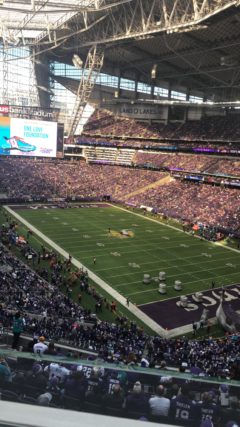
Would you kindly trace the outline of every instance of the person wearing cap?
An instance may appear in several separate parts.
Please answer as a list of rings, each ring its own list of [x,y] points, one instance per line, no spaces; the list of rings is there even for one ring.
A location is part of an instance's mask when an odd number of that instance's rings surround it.
[[[155,417],[167,417],[169,412],[170,406],[170,399],[169,399],[164,396],[165,392],[165,389],[163,385],[159,385],[156,390],[156,395],[155,395],[149,399],[149,407],[151,415]]]
[[[47,351],[48,347],[45,343],[44,344],[45,338],[42,336],[40,336],[37,343],[35,345],[34,343],[33,350],[34,354],[42,355],[43,354]]]
[[[141,362],[141,367],[146,368],[148,368],[150,363],[149,362],[145,357],[142,357]]]
[[[227,384],[221,384],[219,388],[220,395],[220,399],[219,397],[221,407],[229,407],[229,388]]]
[[[49,406],[50,403],[52,399],[52,394],[48,392],[47,392],[45,393],[44,393],[38,396],[37,400],[37,404],[41,406]]]
[[[143,393],[141,383],[140,381],[136,381],[133,386],[132,392],[131,390],[125,400],[125,408],[127,413],[132,413],[130,412],[139,413],[139,416],[146,416],[148,413],[148,400],[145,394]]]
[[[32,371],[29,371],[27,375],[27,381],[29,385],[40,388],[43,390],[46,388],[47,384],[47,379],[43,372],[43,367],[38,363],[34,363],[33,368],[32,366]]]

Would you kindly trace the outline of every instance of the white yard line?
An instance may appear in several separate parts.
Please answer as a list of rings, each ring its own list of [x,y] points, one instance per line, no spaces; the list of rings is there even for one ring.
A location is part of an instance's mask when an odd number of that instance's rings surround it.
[[[217,267],[213,267],[209,269],[203,269],[192,272],[191,271],[183,273],[178,273],[177,275],[182,276],[187,275],[191,275],[193,278],[195,275],[195,273],[201,273],[219,269],[222,267],[218,265]],[[126,273],[122,274],[109,276],[108,279],[113,279],[111,278],[126,276],[134,274],[139,271],[135,271],[135,272]],[[163,267],[162,269],[163,271],[169,269],[178,268],[180,267],[174,266],[175,267],[170,266],[168,267]],[[197,267],[200,264],[198,263],[190,263],[189,266],[192,265]],[[149,268],[148,273],[156,271],[156,269],[152,269],[151,271]],[[169,275],[171,276],[167,276],[166,279],[170,278],[171,277],[175,277],[176,275]],[[238,271],[233,272],[235,273],[240,275],[240,272]],[[228,266],[224,266],[225,269]],[[228,274],[232,274],[234,273],[230,273]],[[139,273],[141,273],[140,270]]]
[[[102,269],[98,270],[98,273],[100,273],[104,271],[109,271],[121,268],[126,268],[126,265],[120,265],[122,266],[117,266],[109,268]],[[222,260],[218,258],[219,259],[212,259],[208,261],[203,260],[205,261],[198,262],[194,265],[198,266],[200,264],[214,263],[219,262]],[[182,267],[182,264],[178,265],[173,264],[175,265],[173,266],[169,266],[167,267],[163,266],[162,265],[161,270],[171,269],[172,268],[177,268],[177,269]],[[150,261],[146,263],[142,263],[140,262],[141,267],[150,264],[155,264],[158,262],[156,261]],[[196,255],[198,256],[187,257],[184,259],[193,258],[198,258],[202,255]],[[232,257],[228,258],[225,255],[224,259],[225,261],[234,259]],[[106,256],[106,252],[104,255],[97,255],[97,257]],[[130,275],[137,273],[135,272],[137,271],[128,273]],[[191,265],[191,263],[186,263],[185,266],[187,266]],[[82,259],[89,259],[89,257],[82,257]],[[170,263],[167,261],[163,261],[168,264]],[[209,271],[207,270],[201,270],[204,271]],[[152,271],[156,271],[154,270],[149,270]],[[143,271],[139,272],[142,273],[142,272]]]
[[[129,303],[129,307],[126,306],[126,298],[120,294],[104,281],[75,258],[72,258],[72,263],[75,267],[79,268],[83,268],[88,271],[88,274],[91,280],[92,280],[103,289],[117,301],[127,308],[134,315],[160,336],[166,337],[166,333],[165,329],[158,324],[139,309],[135,304]],[[39,230],[13,210],[7,206],[3,207],[13,216],[37,235],[59,253],[65,258],[69,258],[69,253],[67,252],[52,240],[46,236]]]

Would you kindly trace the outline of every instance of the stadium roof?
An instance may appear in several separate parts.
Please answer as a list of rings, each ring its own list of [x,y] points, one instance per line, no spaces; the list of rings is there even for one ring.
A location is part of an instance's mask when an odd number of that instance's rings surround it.
[[[49,59],[71,64],[74,52],[85,59],[91,46],[96,45],[104,49],[104,64],[102,71],[112,75],[116,75],[152,84],[151,75],[152,66],[156,65],[156,77],[154,84],[162,87],[167,86],[188,88],[196,93],[204,93],[207,98],[218,100],[240,100],[240,0],[11,0],[0,0],[1,36],[5,44],[14,45],[28,44],[34,47],[38,54],[47,52]]]
[[[50,33],[62,29],[71,30],[65,24],[72,18],[77,15],[84,15],[101,10],[102,4],[106,7],[109,2],[111,6],[116,3],[120,3],[132,0],[121,0],[119,1],[113,0],[84,0],[0,0],[0,16],[1,32],[0,34],[4,41],[9,42],[14,42],[14,37],[16,42],[18,38],[21,39],[36,39],[37,44],[44,37],[50,35],[49,40],[50,44],[53,39]],[[68,37],[67,31],[66,36]]]

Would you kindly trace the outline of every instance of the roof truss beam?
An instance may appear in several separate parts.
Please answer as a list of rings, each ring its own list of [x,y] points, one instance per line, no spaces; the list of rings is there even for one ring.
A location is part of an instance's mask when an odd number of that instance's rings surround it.
[[[211,2],[207,0],[175,0],[171,1],[165,0],[154,0],[150,3],[145,0],[135,0],[122,6],[122,11],[118,8],[116,17],[111,9],[108,18],[108,29],[101,26],[95,28],[94,31],[88,33],[81,43],[81,47],[87,47],[94,43],[100,44],[104,44],[131,39],[142,39],[156,35],[161,33],[182,32],[191,30],[193,26],[202,28],[206,20],[219,13],[227,9],[238,5],[238,0],[211,0]]]

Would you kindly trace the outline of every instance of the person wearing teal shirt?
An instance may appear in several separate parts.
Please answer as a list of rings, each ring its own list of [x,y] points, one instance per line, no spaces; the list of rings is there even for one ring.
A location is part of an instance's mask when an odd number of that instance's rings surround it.
[[[17,312],[13,318],[13,324],[12,328],[13,334],[13,339],[12,348],[14,349],[18,349],[19,342],[20,338],[20,334],[22,333],[24,326],[24,322],[21,316],[20,312]]]
[[[3,382],[10,382],[12,377],[10,368],[9,367],[6,360],[2,357],[0,355],[0,383],[2,379]]]

